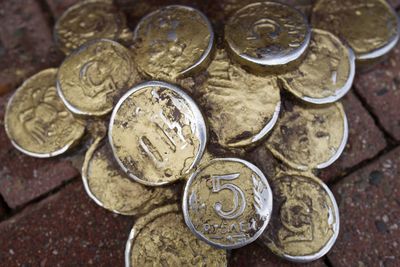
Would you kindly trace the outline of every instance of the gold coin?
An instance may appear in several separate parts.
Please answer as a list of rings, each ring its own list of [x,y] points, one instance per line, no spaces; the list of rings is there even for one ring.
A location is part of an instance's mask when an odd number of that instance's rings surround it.
[[[200,111],[192,99],[180,89],[167,83],[151,81],[135,86],[120,99],[113,112],[109,128],[109,140],[118,163],[127,174],[136,181],[148,185],[161,185],[174,182],[186,176],[200,160],[205,148],[206,140],[206,128],[204,120]]]
[[[115,98],[120,95],[134,83],[134,80],[138,78],[130,52],[130,51],[123,46],[113,41],[105,39],[102,39],[89,42],[74,52],[64,60],[59,70],[57,80],[57,89],[60,96],[67,108],[76,115],[97,116],[102,116],[112,111],[115,102]]]
[[[137,220],[129,236],[125,252],[125,267],[131,267],[138,266],[142,267],[165,266],[211,266],[220,267],[227,266],[227,252],[224,250],[218,250],[201,241],[194,236],[185,225],[182,215],[178,205],[171,205],[159,208],[146,215]]]
[[[345,95],[351,89],[355,74],[355,57],[353,51],[347,47],[335,36],[327,31],[316,29],[312,29],[312,36],[309,47],[307,51],[304,59],[297,69],[280,76],[280,80],[283,87],[304,101],[316,104],[320,104],[333,103]]]
[[[206,62],[212,48],[214,37],[213,31],[210,23],[206,17],[199,11],[190,7],[175,5],[164,7],[149,14],[142,19],[138,24],[134,32],[134,37],[136,61],[140,70],[147,75],[153,78],[173,79],[183,75],[188,74],[202,67]]]
[[[89,196],[99,205],[113,212],[126,215],[135,215],[146,214],[156,207],[164,204],[169,201],[177,201],[178,195],[176,186],[169,186],[153,188],[147,187],[130,179],[119,167],[112,155],[111,148],[103,142],[101,142],[102,138],[98,138],[89,149],[86,154],[84,164],[82,170],[82,177],[85,189]]]
[[[384,0],[319,0],[314,7],[312,17],[312,24],[314,27],[327,30],[346,40],[349,45],[353,49],[358,60],[371,60],[382,56],[390,51],[396,44],[399,38],[399,27],[398,16],[391,6]]]
[[[284,112],[266,143],[267,146],[274,156],[275,156],[291,167],[301,170],[309,170],[315,168],[319,169],[324,168],[330,165],[340,156],[344,149],[347,142],[348,134],[348,128],[347,119],[342,104],[338,103],[328,105],[312,106],[308,106],[297,104],[285,103]]]
[[[278,118],[280,107],[280,92],[276,78],[272,76],[268,76],[262,77],[251,74],[231,62],[224,50],[218,50],[215,58],[211,63],[207,70],[208,74],[207,79],[203,86],[199,89],[201,96],[200,101],[201,105],[207,112],[210,130],[217,140],[212,140],[224,147],[240,147],[249,145],[258,141],[264,137],[272,128],[275,124]]]
[[[249,62],[266,66],[275,66],[284,65],[299,59],[308,46],[310,38],[310,30],[306,18],[297,10],[287,5],[275,2],[259,2],[250,4],[237,11],[229,20],[225,27],[225,38],[231,51],[244,62]]]
[[[15,147],[22,152],[31,156],[41,158],[52,157],[63,153],[79,141],[83,134],[85,128],[82,121],[75,118],[65,107],[57,94],[56,87],[56,81],[57,69],[46,69],[36,74],[25,81],[17,90],[9,101],[6,111],[5,118],[5,128],[8,136]]]
[[[274,209],[271,221],[267,229],[259,239],[274,253],[286,259],[297,262],[308,262],[316,260],[326,254],[336,241],[339,231],[339,211],[334,196],[325,184],[317,178],[300,173],[290,172],[281,174],[274,178],[272,183],[274,203]]]
[[[235,158],[216,158],[200,166],[196,172],[191,175],[185,187],[183,201],[183,210],[186,223],[193,233],[202,240],[218,248],[231,249],[242,247],[256,240],[262,233],[268,224],[272,210],[272,193],[267,180],[262,172],[254,165],[246,161]]]

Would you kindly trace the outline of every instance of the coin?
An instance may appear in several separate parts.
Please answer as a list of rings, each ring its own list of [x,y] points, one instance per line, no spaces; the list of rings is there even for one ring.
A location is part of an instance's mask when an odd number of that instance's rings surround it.
[[[211,63],[207,70],[207,80],[199,90],[201,95],[200,104],[207,113],[207,117],[212,135],[218,140],[211,140],[224,147],[241,147],[250,145],[260,140],[270,131],[277,121],[281,104],[280,99],[280,90],[275,76],[266,76],[262,77],[251,74],[231,62],[224,50],[218,50],[215,58]]]
[[[272,182],[274,205],[274,210],[271,221],[267,229],[260,238],[261,242],[268,246],[271,251],[285,259],[297,262],[310,262],[322,257],[331,249],[337,238],[339,231],[339,211],[334,196],[325,184],[317,178],[300,173],[292,172],[279,174]]]
[[[135,53],[136,55],[135,59],[140,70],[147,75],[153,78],[174,79],[193,72],[200,68],[206,63],[213,45],[214,35],[210,22],[201,12],[193,8],[185,6],[173,5],[164,7],[153,12],[144,17],[137,25],[134,32]]]
[[[224,250],[218,250],[199,240],[189,231],[185,224],[180,210],[178,205],[169,205],[157,209],[137,220],[129,236],[125,251],[125,267],[142,266],[227,266],[227,252]]]
[[[316,104],[323,104],[335,102],[346,94],[351,89],[355,74],[355,57],[353,51],[342,43],[336,36],[326,31],[318,29],[312,29],[312,36],[309,47],[307,51],[304,59],[297,69],[293,70],[280,76],[280,80],[283,87],[304,101]]]
[[[120,95],[134,83],[133,81],[138,78],[130,51],[123,46],[113,41],[105,39],[101,39],[89,42],[74,52],[64,60],[59,70],[57,80],[57,89],[60,96],[67,108],[75,114],[89,116],[102,116],[112,111],[115,102],[115,98]]]
[[[190,177],[185,187],[183,201],[183,210],[186,223],[192,232],[198,237],[214,247],[226,249],[232,249],[244,246],[256,240],[262,233],[268,224],[272,210],[272,193],[266,178],[262,172],[254,165],[246,161],[235,158],[216,158],[200,166]]]
[[[328,30],[346,40],[355,53],[357,60],[372,60],[380,57],[389,52],[396,44],[399,38],[399,27],[398,16],[391,6],[384,0],[319,0],[314,7],[311,21],[314,27]]]
[[[300,170],[321,169],[330,165],[337,160],[343,151],[347,142],[348,134],[348,128],[347,119],[341,103],[335,103],[330,105],[308,106],[286,102],[283,114],[277,124],[271,135],[265,143],[273,155],[291,167]]]
[[[162,185],[176,181],[186,176],[200,160],[205,148],[206,140],[206,127],[202,114],[192,99],[180,89],[175,86],[162,82],[151,81],[140,84],[129,90],[119,101],[113,111],[109,128],[109,140],[115,156],[120,166],[130,177],[139,182],[148,185]]]
[[[297,10],[287,5],[275,2],[260,2],[250,4],[237,11],[228,21],[225,27],[225,38],[231,51],[242,61],[268,66],[277,66],[287,64],[296,60],[304,53],[309,43],[310,37],[310,30],[306,18]]]
[[[46,69],[36,74],[25,81],[17,90],[9,101],[6,109],[5,120],[5,128],[8,136],[15,147],[22,152],[33,157],[46,158],[62,154],[78,142],[82,136],[85,128],[82,121],[75,118],[64,106],[57,94],[55,85],[56,79],[57,69]]]

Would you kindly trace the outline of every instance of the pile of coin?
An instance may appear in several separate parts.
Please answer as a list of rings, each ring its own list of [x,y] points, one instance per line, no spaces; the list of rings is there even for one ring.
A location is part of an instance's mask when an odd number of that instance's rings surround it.
[[[208,18],[196,8],[178,5],[165,6],[143,17],[132,32],[127,26],[125,16],[110,1],[92,0],[78,3],[67,10],[55,25],[55,39],[60,48],[67,56],[59,68],[44,70],[25,81],[10,100],[6,110],[5,123],[7,134],[16,148],[30,156],[46,158],[59,155],[73,148],[84,136],[91,141],[82,168],[83,184],[89,196],[99,205],[116,213],[134,216],[136,220],[127,242],[125,254],[126,266],[227,266],[229,250],[239,248],[257,240],[279,256],[295,262],[309,262],[324,256],[333,245],[339,233],[339,214],[336,202],[329,188],[314,175],[315,170],[325,168],[339,158],[347,142],[348,126],[345,112],[339,100],[351,89],[357,65],[364,67],[379,60],[393,48],[399,37],[398,16],[384,0],[319,0],[313,7],[310,23],[304,14],[291,6],[276,2],[237,2],[224,26],[224,33],[215,34]],[[273,174],[265,173],[244,158],[259,146],[268,149],[279,163]]]

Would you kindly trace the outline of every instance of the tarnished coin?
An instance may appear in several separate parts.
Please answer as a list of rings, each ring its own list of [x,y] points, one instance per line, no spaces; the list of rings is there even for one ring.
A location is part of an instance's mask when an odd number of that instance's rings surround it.
[[[260,238],[260,241],[267,245],[270,250],[276,254],[286,259],[297,262],[310,262],[322,257],[331,249],[337,238],[339,231],[339,211],[334,196],[325,184],[317,178],[300,173],[288,172],[290,173],[283,173],[274,178],[272,184],[274,209],[270,223],[265,231]]]
[[[296,105],[286,102],[283,113],[271,135],[265,143],[271,151],[273,155],[280,159],[291,167],[301,170],[319,169],[327,167],[337,160],[343,151],[347,142],[348,134],[348,128],[347,119],[341,103],[335,103],[330,105],[310,106]]]
[[[303,61],[296,69],[280,76],[281,83],[283,87],[304,101],[316,104],[320,104],[333,103],[345,95],[351,89],[355,74],[355,57],[353,51],[342,43],[336,36],[326,31],[317,29],[313,29],[310,44]]]
[[[65,107],[57,94],[56,87],[56,81],[57,69],[46,69],[36,74],[25,81],[17,90],[8,103],[4,120],[6,132],[12,143],[18,150],[33,157],[37,157],[41,158],[52,157],[63,153],[79,141],[83,134],[85,128],[83,122],[75,118]]]
[[[276,77],[270,76],[262,77],[251,74],[231,62],[224,50],[218,50],[216,57],[209,66],[207,80],[199,90],[201,95],[200,102],[203,109],[207,111],[210,129],[217,140],[211,140],[224,147],[240,147],[249,145],[258,141],[264,137],[272,128],[276,123],[279,113],[281,103],[280,98],[280,92]]]
[[[123,46],[113,41],[105,39],[101,39],[89,42],[77,50],[64,60],[59,70],[57,80],[57,89],[60,96],[67,108],[75,114],[89,116],[102,116],[112,111],[115,102],[115,98],[120,95],[131,86],[138,77],[130,52],[130,51]]]
[[[287,5],[275,2],[259,2],[250,4],[237,11],[233,16],[231,16],[225,27],[225,38],[229,47],[234,54],[245,61],[267,66],[277,66],[287,64],[294,61],[300,57],[306,49],[309,43],[310,37],[310,29],[307,21],[303,14],[291,7]]]
[[[214,39],[213,31],[209,20],[199,11],[190,7],[174,5],[164,7],[151,13],[143,18],[138,24],[134,32],[134,50],[136,55],[135,59],[141,71],[153,78],[176,78],[194,71],[205,64],[211,51]]]
[[[198,239],[189,231],[184,222],[181,211],[178,205],[171,205],[159,208],[140,218],[136,222],[129,236],[125,251],[125,266],[130,267],[177,266],[215,266],[222,267],[227,266],[227,251],[216,249]]]
[[[192,232],[201,239],[210,244],[218,248],[231,249],[242,247],[256,240],[262,233],[268,224],[272,210],[272,193],[267,180],[262,172],[254,165],[246,161],[235,158],[216,158],[204,164],[194,173],[190,177],[185,187],[183,201],[183,210],[186,223]]]
[[[115,156],[120,166],[130,177],[139,182],[148,185],[161,185],[170,183],[184,177],[200,160],[206,144],[206,126],[202,114],[192,99],[180,89],[167,83],[153,81],[140,84],[129,90],[119,101],[112,114],[109,129],[109,140]]]
[[[327,30],[346,40],[355,53],[357,60],[370,60],[378,58],[389,52],[396,44],[399,38],[399,23],[397,14],[389,4],[384,0],[319,0],[314,7],[312,17],[312,23],[314,27]]]

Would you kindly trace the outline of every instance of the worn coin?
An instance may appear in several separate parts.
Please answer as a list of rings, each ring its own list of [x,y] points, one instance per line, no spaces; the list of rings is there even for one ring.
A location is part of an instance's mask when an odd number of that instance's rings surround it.
[[[304,101],[316,104],[320,104],[333,103],[345,95],[351,89],[355,74],[355,57],[353,51],[342,43],[336,36],[326,31],[318,29],[313,29],[310,44],[303,61],[296,69],[280,76],[280,80],[283,87]]]
[[[109,140],[118,163],[127,174],[136,181],[148,185],[160,185],[174,182],[188,174],[199,161],[204,151],[206,142],[206,126],[202,114],[192,99],[180,89],[175,86],[162,82],[151,81],[137,85],[128,91],[119,101],[112,114],[109,129]]]
[[[115,98],[120,95],[131,86],[138,77],[131,55],[129,50],[116,42],[105,39],[101,39],[89,42],[74,52],[67,58],[63,62],[59,70],[57,80],[57,89],[60,96],[67,108],[75,114],[89,116],[100,116],[111,112],[115,102]]]
[[[144,266],[216,266],[220,267],[227,266],[227,251],[216,249],[198,239],[189,231],[184,222],[181,211],[178,205],[169,205],[157,209],[138,219],[132,229],[125,250],[125,267]]]
[[[268,224],[272,210],[272,193],[269,185],[263,173],[254,165],[246,161],[235,158],[216,158],[202,165],[190,177],[185,187],[183,201],[183,210],[186,223],[192,232],[201,239],[217,248],[230,249],[238,248],[246,245],[256,240],[262,233]]]
[[[31,156],[36,157],[43,158],[55,156],[63,153],[79,141],[83,134],[85,128],[82,121],[75,118],[65,107],[57,94],[56,87],[56,81],[57,69],[46,69],[36,74],[25,81],[17,90],[9,101],[6,111],[5,118],[5,128],[8,136],[15,147],[22,152]]]
[[[271,221],[267,229],[260,238],[261,242],[267,245],[270,250],[276,254],[286,259],[297,262],[310,262],[322,257],[331,249],[337,238],[339,231],[339,211],[334,196],[325,184],[317,178],[301,173],[289,172],[287,173],[282,173],[273,179],[272,185],[274,202],[274,209]]]

